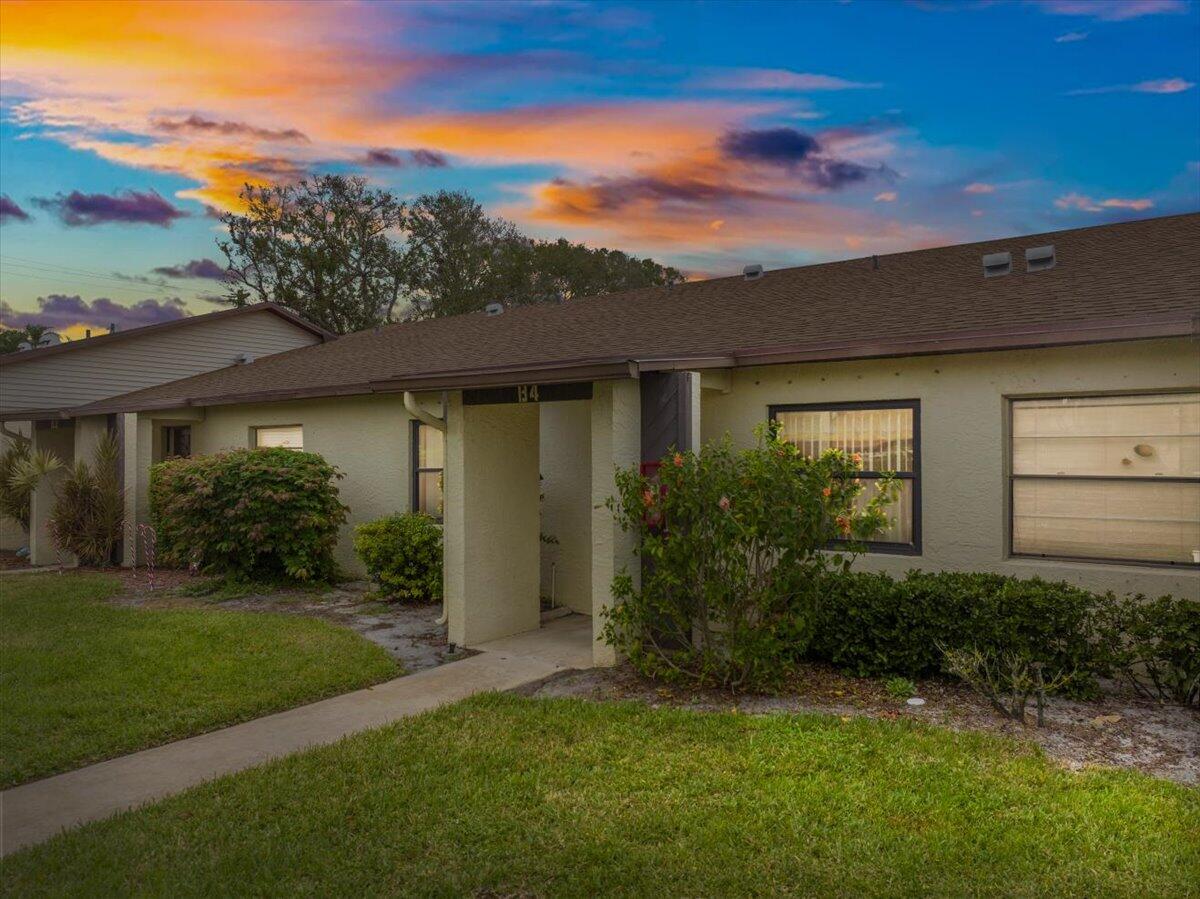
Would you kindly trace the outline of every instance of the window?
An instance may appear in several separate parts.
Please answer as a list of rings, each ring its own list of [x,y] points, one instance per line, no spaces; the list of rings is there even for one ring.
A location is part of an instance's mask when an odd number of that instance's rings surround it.
[[[414,511],[424,512],[440,520],[443,514],[443,482],[444,436],[443,432],[427,424],[414,420],[412,424],[411,465],[413,473],[412,496],[412,507]]]
[[[781,425],[781,437],[796,445],[806,456],[816,456],[830,448],[861,454],[865,488],[858,500],[864,505],[873,494],[873,482],[886,473],[894,473],[900,483],[899,495],[887,511],[891,525],[867,545],[872,551],[917,554],[921,552],[919,402],[909,401],[771,406],[770,417]]]
[[[303,429],[301,425],[289,425],[285,426],[254,427],[254,440],[256,448],[269,448],[280,447],[301,450],[303,449]]]
[[[1192,565],[1200,545],[1200,393],[1014,400],[1011,405],[1011,546],[1013,554],[1053,557]]]
[[[190,446],[191,430],[190,426],[163,426],[162,431],[162,448],[163,458],[190,457]]]

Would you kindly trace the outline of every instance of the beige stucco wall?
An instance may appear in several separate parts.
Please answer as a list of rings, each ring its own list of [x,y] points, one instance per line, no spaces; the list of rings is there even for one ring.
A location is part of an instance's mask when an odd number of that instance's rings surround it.
[[[539,407],[535,404],[463,406],[461,391],[449,394],[447,412],[444,531],[446,575],[445,586],[449,641],[470,646],[539,627]]]
[[[608,498],[616,495],[615,474],[618,468],[626,469],[638,465],[641,455],[641,418],[640,385],[635,379],[596,382],[591,403],[591,470],[593,662],[597,665],[612,665],[617,661],[615,650],[600,639],[605,610],[612,605],[611,585],[615,574],[627,568],[638,584],[640,577],[639,559],[632,554],[635,541],[632,533],[622,531],[605,505]]]
[[[337,549],[337,560],[349,573],[362,574],[363,570],[353,551],[352,532],[353,525],[410,509],[411,472],[410,465],[410,420],[401,395],[379,395],[247,405],[207,407],[200,421],[181,420],[172,412],[161,413],[150,435],[158,457],[162,424],[176,423],[192,425],[192,452],[196,455],[252,446],[253,427],[302,424],[305,450],[321,454],[346,475],[337,483],[341,499],[350,509],[347,526],[343,530]]]
[[[975,570],[1067,580],[1094,589],[1175,594],[1200,598],[1200,573],[1167,567],[1015,558],[1008,556],[1007,399],[1020,396],[1188,388],[1200,386],[1200,352],[1196,343],[1186,338],[1067,348],[823,364],[785,365],[734,370],[728,393],[703,390],[701,435],[706,442],[729,432],[738,446],[753,443],[753,426],[766,419],[771,404],[917,399],[921,402],[923,552],[919,557],[868,554],[856,564],[900,574],[909,568]]]
[[[591,403],[586,400],[544,403],[540,408],[541,533],[556,539],[558,543],[543,543],[541,550],[541,594],[550,597],[552,590],[558,603],[582,614],[591,614]]]

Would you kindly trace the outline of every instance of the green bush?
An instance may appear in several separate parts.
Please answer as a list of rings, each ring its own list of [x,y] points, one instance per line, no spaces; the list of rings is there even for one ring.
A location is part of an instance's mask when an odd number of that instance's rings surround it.
[[[248,579],[288,578],[300,581],[323,581],[337,576],[333,553],[340,526],[345,522],[348,509],[339,500],[335,481],[343,476],[319,455],[285,448],[235,450],[213,455],[166,460],[151,469],[150,496],[160,562],[170,565],[195,566],[206,571]]]
[[[1171,596],[1148,600],[1140,595],[1110,602],[1099,629],[1113,672],[1126,680],[1146,697],[1200,706],[1200,602]]]
[[[355,550],[383,595],[402,600],[431,601],[441,599],[443,563],[441,529],[432,517],[423,513],[402,513],[357,526],[354,535]]]
[[[1104,598],[1065,583],[1050,583],[1037,578],[1023,580],[989,573],[927,572],[912,571],[901,581],[884,574],[851,573],[825,579],[811,655],[862,676],[898,674],[914,678],[942,672],[945,650],[978,650],[985,653],[1015,655],[1044,665],[1047,679],[1070,675],[1068,688],[1077,695],[1095,692],[1095,676],[1106,671],[1105,657],[1095,638],[1095,616]]]
[[[728,440],[705,447],[702,453],[668,453],[653,479],[635,469],[617,472],[618,495],[608,503],[623,530],[634,532],[642,566],[640,589],[625,571],[615,579],[611,590],[616,601],[605,621],[604,638],[620,650],[642,674],[738,688],[764,686],[779,680],[803,652],[811,635],[814,605],[822,575],[847,570],[859,543],[830,554],[824,551],[836,537],[862,541],[881,530],[886,520],[883,509],[894,494],[894,482],[886,478],[865,504],[855,504],[864,486],[857,480],[858,460],[836,449],[810,459],[763,427],[754,448],[735,453]]]

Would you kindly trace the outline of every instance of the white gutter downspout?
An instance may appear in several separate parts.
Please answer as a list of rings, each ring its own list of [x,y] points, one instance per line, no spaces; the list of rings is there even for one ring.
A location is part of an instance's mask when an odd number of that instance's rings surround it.
[[[415,419],[440,431],[444,434],[446,430],[446,422],[445,418],[447,406],[447,397],[444,391],[441,397],[441,403],[442,417],[436,417],[420,407],[413,392],[405,391],[403,395],[404,407]],[[445,625],[448,620],[448,608],[443,588],[443,607],[441,616],[435,621],[439,625]]]

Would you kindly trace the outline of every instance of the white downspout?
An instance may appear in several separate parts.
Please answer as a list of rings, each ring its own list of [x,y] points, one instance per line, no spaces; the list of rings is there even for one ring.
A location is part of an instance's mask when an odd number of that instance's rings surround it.
[[[444,391],[441,397],[441,417],[434,416],[419,406],[414,392],[405,391],[403,395],[404,408],[416,419],[421,422],[435,428],[444,434],[446,430],[446,422],[445,418],[447,406],[447,397]],[[441,615],[436,622],[439,626],[448,623],[448,607],[445,595],[445,591],[443,588],[443,607]]]

